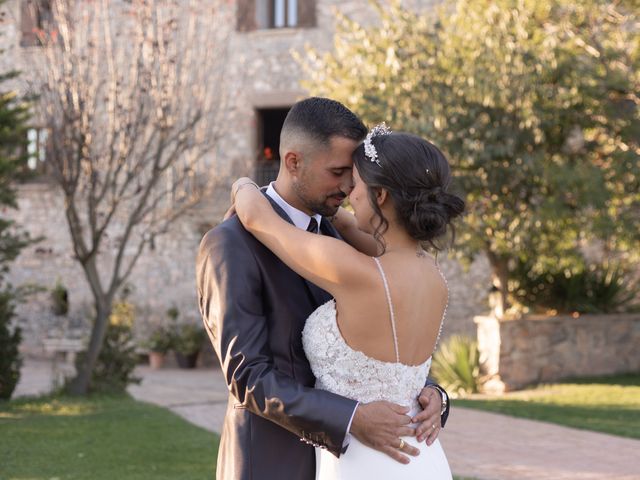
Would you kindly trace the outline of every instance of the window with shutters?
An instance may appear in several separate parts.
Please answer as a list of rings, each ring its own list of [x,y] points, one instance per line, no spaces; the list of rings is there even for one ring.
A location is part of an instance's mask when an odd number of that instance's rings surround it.
[[[51,5],[50,1],[44,0],[22,0],[21,5],[21,38],[20,45],[24,47],[35,46],[40,46],[42,35],[51,23],[52,19]]]
[[[249,31],[263,29],[304,28],[314,27],[316,23],[316,4],[315,0],[239,0],[237,3],[237,29],[240,31]]]
[[[27,167],[30,174],[43,175],[47,173],[47,165],[46,161],[47,157],[47,151],[49,147],[49,140],[48,130],[44,128],[31,128],[27,130],[27,152]]]

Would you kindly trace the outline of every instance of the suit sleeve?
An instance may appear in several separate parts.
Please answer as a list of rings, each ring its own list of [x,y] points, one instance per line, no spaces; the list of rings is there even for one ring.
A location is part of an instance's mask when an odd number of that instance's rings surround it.
[[[326,391],[306,387],[274,368],[273,356],[269,346],[268,323],[263,311],[262,288],[263,280],[256,261],[239,224],[236,229],[228,227],[238,219],[231,219],[208,233],[201,243],[197,263],[197,281],[199,305],[207,331],[217,354],[230,392],[242,406],[255,414],[267,419],[292,432],[308,443],[326,448],[337,456],[343,451],[343,442],[356,402]]]

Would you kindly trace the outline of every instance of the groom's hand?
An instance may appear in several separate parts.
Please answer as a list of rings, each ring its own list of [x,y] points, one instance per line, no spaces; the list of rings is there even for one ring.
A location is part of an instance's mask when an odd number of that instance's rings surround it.
[[[436,439],[441,429],[441,411],[442,399],[439,392],[433,388],[425,387],[421,392],[418,399],[423,410],[413,418],[413,422],[419,424],[415,431],[419,442],[426,440],[427,445],[431,445]]]
[[[377,401],[365,404],[359,404],[356,409],[350,431],[363,444],[387,454],[398,462],[405,464],[409,463],[409,458],[405,455],[418,456],[419,450],[406,443],[401,441],[401,437],[415,436],[415,430],[410,425],[411,419],[407,414],[410,408],[401,406],[385,401]],[[403,448],[399,449],[402,444]]]

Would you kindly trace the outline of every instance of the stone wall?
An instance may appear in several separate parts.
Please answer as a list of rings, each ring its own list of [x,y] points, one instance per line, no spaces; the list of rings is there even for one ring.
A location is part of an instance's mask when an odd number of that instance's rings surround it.
[[[30,284],[43,289],[18,306],[17,312],[20,325],[24,330],[23,352],[36,355],[40,353],[42,338],[63,336],[80,337],[85,335],[90,324],[93,310],[93,299],[82,269],[74,258],[64,213],[63,199],[55,186],[45,183],[33,183],[19,187],[19,210],[6,212],[33,236],[43,238],[40,242],[24,250],[12,266],[9,278],[14,285]],[[142,337],[150,327],[167,321],[165,311],[174,305],[181,313],[181,321],[200,322],[195,295],[195,258],[201,236],[227,208],[227,196],[222,194],[219,198],[211,197],[211,204],[205,210],[216,214],[203,217],[201,212],[193,212],[174,223],[169,233],[158,238],[153,248],[142,255],[128,282],[131,289],[129,300],[136,305],[138,335]],[[50,291],[59,280],[69,291],[69,314],[58,317],[52,313]],[[115,248],[109,235],[100,256],[103,283],[108,277]]]
[[[300,87],[302,72],[292,55],[293,51],[302,52],[306,44],[323,51],[331,50],[336,9],[359,21],[369,22],[374,18],[368,0],[317,0],[317,27],[308,29],[294,28],[230,33],[230,59],[226,78],[234,91],[225,120],[228,130],[218,146],[217,163],[210,167],[250,174],[258,149],[256,128],[257,108],[287,107],[307,94]],[[45,289],[18,307],[18,322],[24,330],[23,351],[37,355],[41,350],[42,338],[85,335],[89,326],[92,313],[92,298],[82,270],[74,259],[65,218],[62,198],[54,185],[41,181],[19,186],[19,211],[7,210],[2,214],[14,219],[35,237],[43,236],[42,242],[24,250],[12,267],[9,280],[15,285],[33,283]],[[176,222],[167,234],[157,239],[154,249],[143,254],[129,281],[133,288],[130,299],[137,307],[139,337],[153,325],[166,321],[165,311],[173,305],[180,309],[182,320],[200,322],[195,293],[194,263],[199,241],[203,233],[220,219],[227,206],[229,189],[223,185],[195,211]],[[466,270],[456,261],[444,258],[441,263],[451,289],[449,313],[443,331],[444,338],[453,333],[474,334],[473,316],[486,310],[486,294],[490,285],[488,263],[481,257]],[[33,58],[40,54],[38,47],[20,48],[20,1],[9,0],[0,7],[6,14],[0,22],[0,72],[16,68],[23,71],[21,78],[3,86],[25,93],[33,86]],[[60,317],[51,313],[50,290],[59,279],[68,290],[70,298],[70,314]],[[412,0],[406,4],[416,8],[425,8],[437,2],[433,0]],[[104,265],[112,254],[107,243],[104,249]]]
[[[576,317],[568,316],[547,317],[533,316],[515,320],[498,320],[492,317],[476,317],[481,362],[487,373],[492,376],[491,389],[498,389],[502,386],[508,390],[542,382],[551,382],[570,377],[583,377],[640,371],[640,314],[590,314]]]

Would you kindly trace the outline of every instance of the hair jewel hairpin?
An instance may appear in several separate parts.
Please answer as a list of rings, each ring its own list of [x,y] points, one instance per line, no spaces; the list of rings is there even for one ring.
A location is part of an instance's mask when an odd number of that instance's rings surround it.
[[[365,156],[370,159],[371,162],[374,162],[381,166],[381,164],[379,160],[377,151],[371,140],[376,137],[381,136],[388,135],[393,132],[387,127],[385,122],[384,122],[375,126],[367,135],[364,141],[364,146]]]

